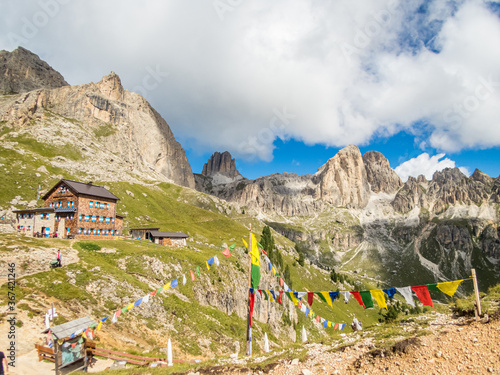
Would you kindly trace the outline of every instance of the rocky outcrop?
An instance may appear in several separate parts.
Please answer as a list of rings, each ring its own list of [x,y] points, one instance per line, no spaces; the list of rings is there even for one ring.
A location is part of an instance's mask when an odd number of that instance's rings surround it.
[[[203,168],[202,175],[207,176],[214,176],[220,174],[232,178],[236,177],[241,176],[236,167],[235,160],[228,151],[222,152],[224,153],[215,152],[204,165]]]
[[[313,197],[325,203],[337,206],[345,206],[349,208],[362,208],[367,205],[370,194],[370,189],[368,182],[366,170],[358,146],[350,145],[340,151],[324,165],[320,167],[318,171],[314,176],[313,181],[319,186]]]
[[[432,180],[429,182],[421,178],[417,179],[410,177],[397,194],[392,204],[396,211],[403,213],[408,212],[417,207],[423,208],[433,213],[438,214],[443,212],[449,207],[457,204],[470,205],[474,204],[479,205],[495,200],[495,180],[478,170],[470,177],[465,176],[458,168],[447,168],[434,174]]]
[[[83,138],[96,138],[92,144],[100,143],[104,148],[129,165],[131,170],[135,169],[159,175],[179,185],[194,188],[194,178],[184,150],[176,140],[168,124],[141,95],[123,89],[119,76],[112,72],[97,83],[91,83],[78,86],[67,86],[50,90],[44,89],[23,94],[0,115],[0,119],[21,130],[43,122],[45,126],[50,125],[51,121],[44,121],[49,118],[60,117],[67,119],[72,123],[76,122]],[[53,134],[57,133],[57,129],[53,129]]]
[[[43,88],[55,88],[69,85],[61,74],[56,71],[49,65],[35,54],[19,46],[15,51],[9,52],[4,50],[0,51],[0,94],[14,94],[21,93]]]
[[[369,183],[373,192],[377,193],[382,192],[391,194],[396,192],[401,188],[402,184],[400,177],[397,174],[390,166],[389,161],[380,152],[374,151],[368,151],[363,156],[363,160],[366,170],[368,183]]]

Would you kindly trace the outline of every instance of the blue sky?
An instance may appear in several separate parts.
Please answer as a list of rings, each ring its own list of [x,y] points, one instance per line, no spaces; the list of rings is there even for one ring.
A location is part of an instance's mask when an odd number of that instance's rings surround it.
[[[287,0],[265,1],[194,0],[189,2],[151,0],[144,4],[134,1],[41,0],[28,2],[5,1],[0,4],[0,49],[12,50],[21,45],[37,54],[55,68],[73,85],[96,82],[112,70],[119,75],[125,88],[142,94],[166,120],[186,151],[194,172],[199,172],[213,151],[231,151],[242,174],[250,178],[277,172],[313,173],[340,149],[349,144],[358,145],[362,151],[375,150],[384,154],[402,178],[424,174],[430,178],[435,170],[455,166],[470,174],[476,167],[496,178],[500,173],[500,30],[500,2],[491,0],[356,0],[341,0],[332,2]]]

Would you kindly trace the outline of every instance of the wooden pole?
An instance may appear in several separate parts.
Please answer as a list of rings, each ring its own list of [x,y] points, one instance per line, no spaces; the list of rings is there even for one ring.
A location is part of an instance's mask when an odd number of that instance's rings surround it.
[[[251,223],[250,225],[249,239],[248,246],[249,263],[248,286],[248,303],[247,326],[247,355],[251,356],[252,354],[252,329],[250,325],[250,318],[251,320],[250,312],[251,294],[250,290],[251,286],[251,259],[252,239],[252,235]]]
[[[480,300],[479,290],[478,288],[477,277],[475,269],[472,269],[472,276],[474,288],[475,298],[475,317],[478,321],[482,314]]]

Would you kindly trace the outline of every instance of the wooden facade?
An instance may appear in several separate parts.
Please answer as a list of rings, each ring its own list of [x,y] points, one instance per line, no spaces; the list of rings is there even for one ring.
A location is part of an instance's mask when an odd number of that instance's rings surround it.
[[[29,210],[18,210],[14,211],[17,215],[18,229],[28,234],[42,233],[46,236],[52,236],[56,233],[57,237],[64,238],[93,239],[107,239],[121,235],[123,226],[123,216],[117,215],[116,210],[116,205],[119,198],[114,195],[102,186],[62,179],[44,196],[44,208]]]

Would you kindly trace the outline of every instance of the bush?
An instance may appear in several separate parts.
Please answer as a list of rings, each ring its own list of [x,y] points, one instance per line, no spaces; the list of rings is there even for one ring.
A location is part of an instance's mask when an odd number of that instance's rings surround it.
[[[81,249],[88,251],[98,251],[102,248],[98,244],[90,242],[80,242],[79,245]]]

